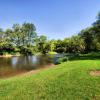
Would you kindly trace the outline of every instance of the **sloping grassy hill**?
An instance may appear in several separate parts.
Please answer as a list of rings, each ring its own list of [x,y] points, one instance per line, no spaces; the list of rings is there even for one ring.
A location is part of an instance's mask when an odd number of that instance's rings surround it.
[[[18,77],[18,76],[7,79],[1,79],[0,82],[0,100],[100,100],[100,77],[92,76],[89,75],[90,70],[99,70],[100,68],[100,61],[98,60],[80,60],[76,61],[66,62],[56,66],[43,71],[43,70],[35,74],[33,74],[25,76]]]

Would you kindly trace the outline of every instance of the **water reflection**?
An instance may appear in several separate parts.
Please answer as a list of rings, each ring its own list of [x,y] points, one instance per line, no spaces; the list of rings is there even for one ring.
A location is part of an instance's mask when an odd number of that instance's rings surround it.
[[[48,65],[52,63],[53,62],[51,57],[47,55],[40,55],[42,56],[38,56],[37,59],[37,66],[40,66],[38,67],[43,66],[44,66],[48,64]]]
[[[43,55],[39,56],[22,56],[18,57],[4,58],[0,58],[0,76],[1,78],[4,77],[12,76],[16,74],[17,74],[31,70],[36,69],[42,67],[46,65],[48,65],[52,63],[52,59],[48,56],[46,55]]]

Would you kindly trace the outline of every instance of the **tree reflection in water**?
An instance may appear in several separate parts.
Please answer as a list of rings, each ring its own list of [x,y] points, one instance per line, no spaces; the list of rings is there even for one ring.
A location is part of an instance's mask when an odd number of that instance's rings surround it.
[[[52,59],[48,56],[46,55],[43,55],[39,56],[23,56],[17,57],[3,58],[4,57],[0,58],[0,77],[4,77],[11,76],[21,73],[29,71],[35,69],[43,67],[48,65],[52,63]]]

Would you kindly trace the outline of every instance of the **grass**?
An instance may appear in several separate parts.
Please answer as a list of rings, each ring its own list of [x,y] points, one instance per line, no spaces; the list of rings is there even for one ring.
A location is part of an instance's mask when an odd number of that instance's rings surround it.
[[[57,52],[48,52],[48,54],[52,55],[57,54]]]
[[[0,100],[100,100],[100,77],[92,76],[90,76],[89,72],[92,70],[100,70],[100,62],[97,58],[96,60],[81,60],[71,61],[65,62],[59,65],[57,65],[54,67],[47,69],[43,71],[43,70],[35,74],[32,74],[25,76],[18,77],[18,76],[6,79],[1,79],[0,82]]]

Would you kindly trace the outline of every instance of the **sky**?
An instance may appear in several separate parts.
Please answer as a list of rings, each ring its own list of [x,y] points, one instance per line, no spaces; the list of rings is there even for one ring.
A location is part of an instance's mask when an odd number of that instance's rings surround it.
[[[38,35],[45,35],[49,38],[47,39],[62,39],[76,34],[80,32],[79,31],[85,28],[90,26],[96,19],[96,17],[98,13],[100,10],[100,0],[0,0],[0,28],[7,29],[7,28],[11,28],[13,24],[17,23],[21,24],[25,22],[29,22],[34,24],[35,25],[37,30],[36,31]]]

